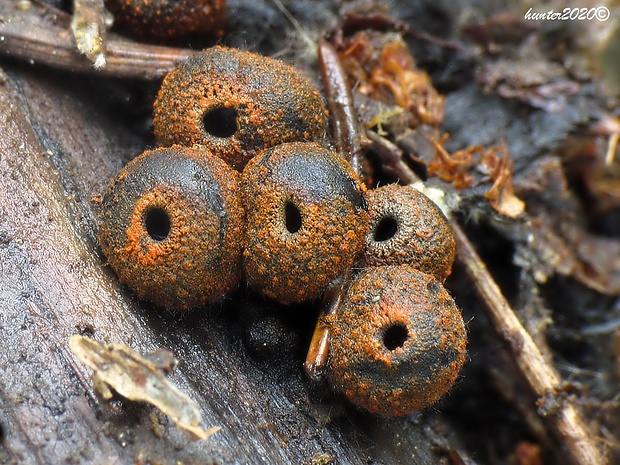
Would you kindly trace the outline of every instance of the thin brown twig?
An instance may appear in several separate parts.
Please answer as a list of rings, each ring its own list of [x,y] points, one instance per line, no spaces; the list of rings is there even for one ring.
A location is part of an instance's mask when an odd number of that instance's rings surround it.
[[[361,173],[361,165],[360,158],[362,150],[362,139],[351,90],[344,69],[336,51],[330,43],[323,39],[318,43],[318,51],[321,73],[331,117],[330,122],[332,129],[332,140],[338,153],[348,160],[356,173]]]
[[[336,51],[330,43],[325,40],[321,40],[318,45],[318,53],[322,79],[331,116],[330,121],[332,129],[332,139],[336,149],[340,155],[347,159],[356,173],[360,175],[361,169],[360,159],[362,148],[362,142],[350,86],[347,81],[346,75]],[[348,273],[342,280],[343,284],[331,288],[322,296],[321,311],[315,327],[304,365],[304,370],[309,378],[317,381],[322,380],[328,357],[330,333],[328,321],[329,317],[337,312],[343,299],[345,290],[344,285],[349,279]]]
[[[382,161],[382,168],[386,174],[390,175],[398,179],[400,184],[410,184],[420,180],[411,169],[410,171],[403,160],[403,151],[393,143],[371,130],[365,133],[372,143],[371,149],[376,153],[380,154]]]
[[[304,370],[308,377],[314,381],[321,381],[323,378],[329,352],[329,341],[330,337],[329,322],[330,317],[338,311],[344,296],[344,290],[342,286],[335,286],[324,293],[322,297],[321,309],[309,347],[304,365]]]
[[[502,339],[507,345],[521,372],[536,395],[542,400],[559,397],[561,393],[561,380],[555,369],[548,364],[540,351],[511,308],[471,243],[456,221],[451,221],[457,244],[457,255],[465,268],[485,306],[489,318]],[[581,416],[569,399],[557,403],[558,407],[548,417],[557,435],[566,445],[573,463],[581,465],[598,465],[606,463]]]
[[[161,78],[179,62],[188,59],[194,52],[188,50],[137,43],[112,34],[106,38],[106,66],[98,71],[88,59],[77,52],[70,29],[57,24],[68,23],[69,19],[65,13],[35,4],[27,11],[18,10],[14,2],[0,2],[0,38],[0,54],[25,60],[31,63],[41,63],[52,67],[74,71],[96,73],[100,75],[150,80]]]

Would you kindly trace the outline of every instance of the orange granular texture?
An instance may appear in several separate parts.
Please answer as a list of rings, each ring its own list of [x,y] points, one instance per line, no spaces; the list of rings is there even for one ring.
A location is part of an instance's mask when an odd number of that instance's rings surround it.
[[[392,184],[369,191],[367,195],[369,210],[371,230],[367,237],[366,244],[362,257],[362,263],[366,266],[401,264],[409,264],[426,273],[432,274],[442,282],[450,275],[455,256],[456,248],[452,230],[446,218],[434,202],[411,186],[402,186]],[[378,229],[386,219],[394,221],[396,229],[392,237],[382,240],[377,240]]]
[[[343,393],[350,402],[371,412],[388,416],[402,416],[431,405],[447,392],[455,382],[466,357],[466,330],[459,310],[441,283],[432,276],[421,272],[408,265],[367,267],[354,279],[345,297],[343,307],[330,327],[332,335],[328,365],[329,378],[335,387]],[[401,335],[397,342],[389,341],[389,331],[395,331]]]
[[[202,145],[240,171],[249,160],[262,150],[287,142],[320,140],[325,137],[327,126],[327,112],[319,92],[310,81],[294,68],[274,59],[239,50],[216,46],[199,53],[169,73],[164,80],[155,103],[153,120],[155,136],[160,146],[178,144],[187,146]],[[231,134],[219,135],[204,118],[208,113],[222,108],[231,109]]]
[[[298,302],[317,298],[330,282],[345,272],[352,266],[363,246],[368,227],[368,219],[364,186],[348,164],[337,154],[325,149],[317,144],[292,143],[279,146],[252,160],[243,172],[242,189],[247,212],[248,244],[244,253],[244,266],[249,284],[267,296],[283,303]],[[292,231],[287,226],[287,204],[299,212],[299,227]]]
[[[106,7],[114,16],[114,24],[130,35],[140,38],[153,38],[162,40],[180,38],[195,35],[218,37],[223,36],[227,5],[225,0],[105,0]]]
[[[130,287],[141,297],[163,307],[185,309],[203,305],[218,299],[235,287],[241,276],[241,256],[245,240],[244,212],[238,191],[238,175],[221,160],[201,150],[175,147],[146,152],[129,163],[109,186],[101,201],[99,241],[103,253],[121,281]],[[157,211],[167,218],[169,227],[163,238],[156,237],[149,229],[147,218],[151,211]]]

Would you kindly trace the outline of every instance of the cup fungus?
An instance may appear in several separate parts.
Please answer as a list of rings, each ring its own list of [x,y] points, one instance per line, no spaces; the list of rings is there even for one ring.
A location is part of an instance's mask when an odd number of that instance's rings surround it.
[[[320,94],[310,81],[294,68],[274,59],[239,50],[217,46],[205,50],[181,64],[166,76],[155,103],[153,120],[155,136],[160,146],[177,144],[189,146],[198,144],[204,146],[239,170],[261,150],[286,142],[319,140],[325,136],[327,124],[326,110]]]
[[[342,308],[334,317],[331,326],[332,337],[328,362],[328,379],[350,402],[373,413],[389,416],[402,416],[431,405],[447,392],[454,383],[466,358],[466,330],[459,310],[443,285],[432,276],[417,270],[409,265],[367,267],[355,277],[346,294]]]
[[[242,191],[247,213],[248,244],[244,254],[244,267],[249,284],[267,296],[283,303],[291,303],[314,299],[336,278],[352,266],[364,243],[364,238],[368,230],[368,217],[365,196],[365,188],[348,163],[337,154],[314,143],[288,143],[268,150],[248,163],[242,174]]]
[[[204,150],[176,147],[148,151],[131,161],[110,184],[102,199],[100,215],[99,244],[110,265],[123,283],[129,286],[141,297],[163,307],[185,309],[206,304],[218,299],[236,286],[241,276],[242,251],[245,235],[244,213],[238,190],[238,174],[221,160]]]
[[[370,231],[366,239],[366,245],[362,255],[362,264],[369,266],[400,264],[409,263],[424,272],[432,274],[442,282],[450,275],[455,256],[455,242],[449,222],[433,201],[411,186],[401,186],[392,184],[369,191],[367,195],[370,219]]]

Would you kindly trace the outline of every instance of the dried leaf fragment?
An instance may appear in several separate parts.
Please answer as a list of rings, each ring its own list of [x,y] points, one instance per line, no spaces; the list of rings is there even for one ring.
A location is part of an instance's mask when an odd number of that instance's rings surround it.
[[[443,146],[448,136],[444,135],[439,141],[432,139],[429,140],[436,150],[436,158],[428,164],[428,173],[429,177],[437,177],[445,182],[453,184],[455,189],[465,189],[469,187],[474,180],[474,176],[469,172],[475,165],[475,160],[474,156],[484,152],[484,148],[480,146],[474,146],[449,154]]]
[[[489,179],[493,180],[493,184],[485,195],[492,207],[499,213],[511,218],[515,218],[525,211],[525,203],[515,195],[512,180],[512,169],[513,163],[508,154],[505,144],[501,143],[500,148],[503,153],[503,157],[499,160],[492,151],[492,156],[483,158],[480,164],[486,161],[492,160],[491,165],[493,168],[489,175]]]
[[[127,399],[134,401],[150,403],[167,415],[181,428],[190,432],[200,439],[206,439],[219,430],[221,427],[214,427],[207,430],[202,429],[200,425],[202,417],[199,405],[169,382],[163,374],[163,369],[159,367],[150,360],[133,351],[124,345],[116,344],[103,345],[91,339],[78,335],[73,335],[69,342],[71,350],[81,361],[94,370],[93,380],[96,388],[104,398],[110,398],[112,394],[110,388]]]
[[[422,124],[438,126],[444,118],[444,97],[436,91],[428,74],[417,67],[415,61],[403,39],[398,35],[373,33],[369,31],[364,31],[347,38],[344,43],[340,55],[350,82],[357,82],[356,92],[391,106],[399,107],[410,127],[414,128]]]

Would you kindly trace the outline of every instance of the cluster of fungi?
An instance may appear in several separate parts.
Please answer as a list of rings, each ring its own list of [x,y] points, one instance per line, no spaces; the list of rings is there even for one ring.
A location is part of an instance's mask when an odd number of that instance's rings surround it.
[[[466,332],[461,314],[443,284],[451,271],[456,245],[447,219],[433,202],[410,186],[388,185],[369,190],[352,165],[331,148],[327,135],[328,114],[318,89],[295,69],[274,59],[219,46],[201,51],[166,75],[155,103],[153,122],[158,148],[144,152],[124,167],[101,197],[98,243],[120,280],[144,299],[164,308],[182,310],[209,305],[234,290],[242,280],[265,297],[281,303],[282,312],[295,311],[295,303],[317,299],[334,285],[345,289],[339,311],[329,317],[331,343],[325,378],[356,406],[381,415],[405,415],[434,403],[452,387],[465,360]]]

